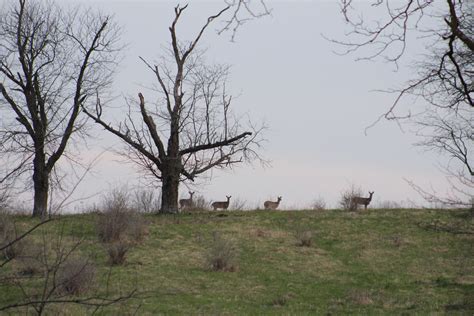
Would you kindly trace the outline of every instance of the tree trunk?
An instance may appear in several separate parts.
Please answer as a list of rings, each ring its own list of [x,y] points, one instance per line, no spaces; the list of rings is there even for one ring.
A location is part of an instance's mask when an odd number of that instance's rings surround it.
[[[45,153],[36,153],[35,157],[33,161],[34,167],[33,173],[34,191],[34,196],[33,217],[37,217],[46,218],[47,214],[48,201],[49,183],[49,174],[45,166]]]
[[[161,172],[162,178],[162,201],[161,206],[160,213],[178,213],[178,198],[179,180],[181,167],[180,166],[180,159],[167,159],[163,164]]]

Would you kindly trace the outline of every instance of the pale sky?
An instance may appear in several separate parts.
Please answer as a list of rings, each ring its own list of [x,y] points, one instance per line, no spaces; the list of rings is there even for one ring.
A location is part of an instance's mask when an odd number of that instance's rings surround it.
[[[382,120],[364,135],[364,130],[391,106],[395,96],[373,90],[398,87],[409,78],[409,70],[403,67],[396,73],[392,65],[381,62],[354,62],[357,55],[339,56],[333,52],[341,49],[324,39],[321,34],[343,40],[346,29],[336,1],[268,1],[272,16],[249,22],[238,31],[235,44],[229,41],[229,34],[218,36],[215,31],[219,24],[212,26],[202,40],[201,47],[208,48],[208,60],[232,65],[229,85],[235,95],[241,95],[233,102],[236,113],[247,113],[257,121],[264,120],[269,127],[266,144],[262,155],[271,161],[271,167],[262,168],[258,163],[237,167],[233,172],[213,172],[213,178],[191,189],[211,200],[223,200],[226,194],[247,201],[249,207],[262,206],[264,200],[283,196],[281,208],[309,207],[314,199],[321,197],[332,207],[336,207],[342,190],[353,184],[367,191],[375,191],[373,203],[384,201],[413,201],[423,205],[421,198],[405,182],[404,177],[426,187],[432,186],[443,192],[447,186],[443,175],[436,166],[439,156],[412,146],[417,139],[406,125],[402,131],[396,123]],[[118,94],[135,95],[140,91],[146,96],[149,92],[143,86],[153,83],[152,75],[137,57],[141,56],[151,61],[162,55],[162,46],[169,42],[169,26],[172,20],[175,1],[86,1],[90,6],[115,15],[116,21],[124,27],[123,41],[129,44],[117,75],[115,88]],[[132,166],[118,162],[112,153],[106,153],[95,167],[94,172],[79,186],[76,197],[109,190],[116,185],[133,185],[140,182],[139,175]],[[223,6],[223,1],[190,1],[178,30],[182,39],[190,39],[205,20]],[[90,152],[83,152],[85,158],[91,158],[111,143],[121,147],[120,141],[103,131],[102,140],[93,143]],[[409,62],[421,51],[420,41],[412,41],[403,62]],[[180,195],[186,198],[188,188],[181,186]],[[119,120],[121,112],[107,115]],[[120,97],[114,105],[126,105]]]

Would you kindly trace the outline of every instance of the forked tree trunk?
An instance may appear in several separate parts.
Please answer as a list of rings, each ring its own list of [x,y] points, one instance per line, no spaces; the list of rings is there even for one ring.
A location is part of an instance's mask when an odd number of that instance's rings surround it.
[[[34,191],[34,196],[33,217],[38,217],[45,218],[47,215],[48,202],[49,182],[49,173],[46,168],[45,163],[45,154],[37,152],[33,161],[34,167],[33,173]]]
[[[178,195],[180,172],[181,168],[180,163],[180,159],[170,159],[163,164],[162,171],[162,199],[160,213],[178,213]]]

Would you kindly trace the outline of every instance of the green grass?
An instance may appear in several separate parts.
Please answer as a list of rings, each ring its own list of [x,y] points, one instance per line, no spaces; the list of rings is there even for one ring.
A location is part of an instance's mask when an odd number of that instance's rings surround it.
[[[77,237],[85,239],[79,251],[93,256],[99,271],[98,276],[103,289],[110,272],[109,294],[124,293],[134,288],[138,289],[138,297],[102,310],[104,314],[126,314],[135,312],[138,307],[138,314],[237,314],[265,315],[282,314],[362,314],[367,315],[390,314],[441,314],[472,315],[474,310],[474,220],[464,211],[428,210],[372,210],[349,213],[337,210],[325,211],[289,211],[213,212],[165,216],[148,215],[149,233],[144,242],[131,250],[125,266],[109,267],[103,246],[97,242],[94,225],[96,214],[64,216],[60,220],[45,225],[31,237],[39,242],[44,234],[53,237],[63,230],[67,241]],[[212,272],[205,265],[205,258],[215,231],[234,242],[238,250],[238,269],[234,272]],[[13,284],[0,285],[0,306],[21,298],[21,293]],[[50,306],[50,313],[82,314],[87,311],[84,306]],[[313,234],[313,241],[310,247],[298,247],[296,237],[297,230],[310,230]],[[17,224],[25,230],[36,221],[25,217],[16,217]],[[3,276],[14,273],[16,261],[0,269]]]

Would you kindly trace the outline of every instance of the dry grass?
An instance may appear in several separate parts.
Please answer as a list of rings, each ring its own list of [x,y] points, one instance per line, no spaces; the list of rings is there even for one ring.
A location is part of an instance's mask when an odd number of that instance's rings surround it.
[[[311,209],[318,211],[323,211],[325,210],[327,206],[326,202],[323,197],[319,197],[313,201],[311,205]]]
[[[132,242],[141,242],[148,233],[147,223],[142,214],[138,213],[132,206],[128,195],[126,192],[118,191],[114,191],[104,198],[101,215],[99,214],[96,226],[98,237],[100,241],[105,243],[116,242],[120,240],[126,240]]]
[[[42,245],[38,244],[35,242],[30,242],[25,246],[24,250],[21,255],[16,258],[18,263],[19,273],[25,276],[31,276],[36,275],[43,271],[44,265],[44,260],[43,249]]]
[[[120,241],[120,240],[115,242],[107,244],[106,247],[107,252],[109,256],[109,264],[114,265],[123,265],[127,257],[127,254],[130,249],[130,244],[125,241]]]
[[[313,239],[313,233],[312,231],[305,228],[298,228],[295,233],[295,237],[297,241],[297,245],[301,247],[309,247],[312,245]]]
[[[17,233],[16,228],[11,215],[5,212],[0,212],[0,247],[5,246],[9,244],[17,238]],[[21,240],[5,248],[1,254],[0,254],[4,259],[9,260],[13,259],[22,255],[25,245],[25,240]]]
[[[161,194],[157,194],[155,190],[135,190],[133,196],[132,201],[133,207],[137,212],[142,213],[157,213],[160,208],[161,200]]]
[[[93,287],[96,274],[96,267],[89,261],[82,258],[75,258],[67,261],[62,265],[58,271],[57,280],[59,286],[58,290],[62,293],[70,295],[76,295],[81,294],[86,292]]]
[[[370,292],[366,290],[362,289],[358,289],[356,290],[354,289],[349,292],[348,296],[348,300],[354,304],[357,305],[361,305],[365,306],[367,305],[371,305],[375,302],[374,301]]]
[[[235,243],[231,240],[224,237],[218,232],[213,232],[213,239],[211,244],[206,254],[206,267],[212,271],[221,271],[232,272],[237,271],[238,267],[237,262],[237,255],[238,257],[237,249]]]
[[[288,293],[281,295],[276,298],[272,300],[271,305],[275,307],[282,307],[288,304],[288,303],[294,296],[294,294],[292,293]]]

